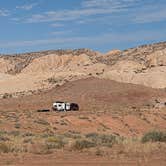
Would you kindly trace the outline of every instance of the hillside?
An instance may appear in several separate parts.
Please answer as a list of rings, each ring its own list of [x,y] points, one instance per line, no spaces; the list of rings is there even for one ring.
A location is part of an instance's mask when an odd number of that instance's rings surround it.
[[[47,119],[52,126],[57,128],[56,131],[62,133],[67,131],[72,128],[78,132],[80,131],[84,133],[97,132],[97,128],[100,127],[100,123],[111,128],[111,131],[126,136],[137,136],[142,135],[142,133],[155,128],[165,129],[165,122],[164,118],[165,114],[164,109],[165,109],[164,105],[160,104],[161,108],[156,107],[158,102],[165,101],[166,97],[164,90],[155,89],[146,87],[139,85],[135,85],[124,83],[117,83],[119,82],[104,79],[92,78],[88,78],[86,79],[82,79],[66,83],[60,87],[56,87],[50,90],[27,96],[24,96],[20,98],[0,99],[0,110],[11,113],[15,110],[18,112],[26,113],[31,112],[33,115],[33,119],[37,119],[37,117],[41,117],[46,120]],[[56,124],[55,120],[60,119],[61,113],[57,114],[56,119],[53,112],[48,115],[50,116],[45,116],[45,114],[39,113],[35,110],[46,109],[51,109],[52,103],[57,100],[79,103],[80,109],[78,112],[68,112],[66,117],[68,121],[68,125],[64,125],[66,126]],[[93,120],[89,122],[85,122],[83,126],[81,124],[81,117],[79,120],[78,116],[96,117],[99,120]],[[25,123],[28,118],[26,116],[20,119],[20,121],[25,121],[20,124],[24,124],[22,130],[25,132],[29,130],[27,127],[30,123]],[[38,126],[34,126],[30,131],[41,131],[43,128],[35,128]],[[14,125],[10,124],[9,129],[14,129]],[[125,120],[126,117],[126,122],[120,121],[121,117]],[[130,126],[127,127],[125,126],[125,122]],[[145,116],[148,120],[143,119]],[[139,126],[135,126],[135,124],[139,124]],[[99,113],[101,116],[97,117]],[[84,125],[88,125],[86,128]],[[125,129],[121,129],[122,126]],[[112,117],[117,117],[115,119]]]
[[[166,95],[165,90],[166,84],[165,43],[159,43],[151,45],[142,46],[123,51],[117,50],[112,50],[105,54],[86,49],[72,50],[47,51],[14,55],[2,55],[0,58],[0,123],[1,130],[0,135],[0,165],[55,165],[55,163],[63,165],[78,165],[78,161],[86,165],[86,161],[90,161],[94,165],[106,162],[106,165],[142,165],[165,165],[165,160],[166,146],[165,142],[166,130]],[[51,111],[52,103],[58,100],[59,101],[73,102],[79,104],[79,111],[61,112]]]
[[[66,82],[89,77],[93,77],[102,78],[123,82],[144,85],[149,87],[158,88],[166,88],[166,42],[161,43],[141,46],[122,51],[118,50],[113,50],[105,54],[103,54],[88,49],[68,50],[54,50],[28,53],[11,55],[0,55],[0,93],[2,97],[4,93],[12,93],[14,97],[18,92],[28,92],[37,91],[43,89],[49,89],[58,85],[64,84]]]
[[[165,132],[165,109],[165,105],[161,104],[160,101],[165,101],[166,95],[164,89],[155,89],[142,86],[118,82],[104,79],[92,78],[88,78],[69,82],[63,85],[50,90],[27,96],[23,96],[18,98],[0,99],[0,124],[1,128],[0,165],[6,165],[6,160],[15,163],[31,165],[46,165],[45,162],[52,166],[56,163],[64,163],[64,165],[71,163],[78,163],[78,157],[75,162],[75,156],[80,156],[80,160],[85,166],[85,160],[93,160],[95,166],[98,159],[103,165],[103,161],[107,161],[107,165],[115,164],[124,165],[121,163],[126,163],[126,165],[137,165],[138,161],[152,165],[164,165],[165,161],[165,155],[166,149],[165,142],[150,142],[142,143],[140,139],[143,137],[144,133],[155,130]],[[77,102],[80,107],[79,111],[63,112],[55,112],[51,111],[45,112],[38,112],[39,109],[51,109],[52,103],[57,100],[73,102]],[[146,155],[146,162],[143,160]],[[81,145],[77,143],[81,140]],[[111,141],[116,138],[115,142]],[[94,146],[86,146],[90,144]],[[160,107],[155,107],[159,104]],[[39,160],[35,158],[40,158]]]
[[[139,84],[155,88],[165,88],[166,86],[166,42],[161,42],[163,43],[159,43],[150,45],[146,45],[134,48],[119,52],[117,55],[117,53],[112,56],[106,55],[106,59],[102,57],[103,58],[99,58],[99,61],[111,66],[110,70],[103,74],[103,77],[106,78],[111,79],[122,82],[126,82],[135,84]]]

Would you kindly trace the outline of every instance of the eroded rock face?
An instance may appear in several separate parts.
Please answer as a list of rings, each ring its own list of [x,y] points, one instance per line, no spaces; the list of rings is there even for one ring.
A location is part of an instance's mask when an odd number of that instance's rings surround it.
[[[13,75],[21,73],[22,70],[32,63],[35,59],[50,55],[55,55],[59,57],[64,55],[73,56],[78,56],[82,54],[84,54],[90,57],[91,57],[91,59],[97,55],[101,54],[100,53],[93,51],[89,49],[78,49],[74,50],[52,50],[37,52],[25,53],[21,54],[5,55],[1,55],[0,58],[0,73],[2,69],[5,64],[6,66],[5,72],[9,74],[13,74]],[[2,61],[4,62],[1,62]]]
[[[86,49],[79,49],[77,50],[65,50],[49,51],[34,53],[29,53],[17,55],[7,56],[1,56],[0,67],[0,93],[12,93],[24,91],[29,91],[40,89],[47,89],[60,84],[60,85],[66,82],[82,78],[84,78],[96,75],[97,72],[101,74],[103,70],[108,67],[106,65],[97,61],[95,57],[100,55],[100,53]],[[48,81],[52,79],[54,81]]]
[[[10,70],[14,69],[14,65],[10,63],[10,61],[1,57],[0,58],[0,73],[3,74],[1,73],[6,73]]]
[[[102,77],[105,78],[115,80],[117,81],[143,85],[155,88],[165,88],[166,86],[166,42],[161,43],[142,46],[135,48],[129,49],[121,52],[121,53],[114,55],[114,58],[111,65],[111,69],[108,71],[104,73]]]
[[[148,56],[147,57],[147,67],[151,67],[162,66],[166,66],[166,47],[165,49],[157,51],[156,51]]]
[[[39,52],[35,52],[15,55],[0,55],[0,93],[12,93],[24,91],[31,91],[41,89],[46,89],[51,88],[56,85],[60,85],[66,82],[79,79],[90,77],[104,78],[121,82],[144,85],[149,87],[158,88],[166,88],[166,42],[159,43],[150,45],[146,45],[122,51],[118,50],[114,50],[107,52],[109,53],[103,54],[88,49],[68,50],[52,50]]]

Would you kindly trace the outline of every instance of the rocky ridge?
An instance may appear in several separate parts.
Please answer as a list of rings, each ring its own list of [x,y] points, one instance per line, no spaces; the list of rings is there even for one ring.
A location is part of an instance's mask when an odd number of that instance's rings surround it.
[[[22,54],[4,55],[0,55],[0,94],[9,93],[15,93],[22,92],[33,91],[52,88],[52,87],[63,84],[66,82],[89,77],[96,77],[102,79],[108,79],[127,83],[138,84],[154,88],[166,88],[166,42],[159,43],[140,46],[135,48],[131,48],[123,51],[117,50],[112,50],[105,54],[102,54],[98,52],[87,49],[67,50],[52,50],[37,52],[26,53]]]

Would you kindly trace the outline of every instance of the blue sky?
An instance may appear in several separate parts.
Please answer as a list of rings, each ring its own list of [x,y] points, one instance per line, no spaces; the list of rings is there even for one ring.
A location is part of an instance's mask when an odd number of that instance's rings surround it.
[[[65,49],[88,48],[103,52],[113,49],[121,49],[121,50],[139,45],[163,41],[166,41],[166,0],[87,0],[4,0],[0,0],[0,53],[16,53],[34,51],[53,49]]]

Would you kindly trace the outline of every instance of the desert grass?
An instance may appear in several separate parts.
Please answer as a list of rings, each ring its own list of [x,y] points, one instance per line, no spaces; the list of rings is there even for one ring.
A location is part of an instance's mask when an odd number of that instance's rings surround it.
[[[131,154],[139,155],[152,153],[160,150],[161,148],[166,150],[166,144],[163,140],[164,133],[158,135],[160,136],[157,142],[151,141],[151,138],[147,141],[143,142],[142,141],[147,134],[142,137],[138,138],[126,138],[110,134],[91,133],[87,134],[83,134],[75,132],[69,132],[61,134],[51,133],[44,133],[40,134],[28,132],[23,133],[17,130],[14,130],[9,132],[5,131],[0,131],[0,153],[24,153],[45,154],[49,154],[55,151],[60,149],[64,149],[78,151],[94,149],[95,147],[95,155],[101,156],[105,153],[100,149],[104,148],[111,149],[118,145],[120,153]]]
[[[148,142],[144,144],[138,139],[138,140],[129,139],[125,139],[122,143],[123,144],[120,144],[122,148],[122,150],[124,153],[131,154],[135,154],[137,155],[142,154],[146,154],[151,153],[155,151],[159,150],[160,146],[160,144],[156,143]]]
[[[143,136],[141,141],[144,143],[147,142],[166,142],[166,132],[156,131],[150,131],[146,133],[145,132],[144,136]]]

